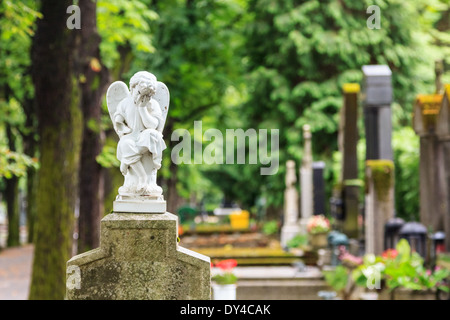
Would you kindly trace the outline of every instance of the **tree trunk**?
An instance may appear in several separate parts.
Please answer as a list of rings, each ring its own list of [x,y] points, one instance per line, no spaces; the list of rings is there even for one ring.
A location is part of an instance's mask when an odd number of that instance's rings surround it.
[[[15,176],[11,178],[6,180],[5,196],[7,205],[8,227],[7,247],[14,247],[20,245],[20,227],[18,195],[19,188],[18,187],[19,178]]]
[[[25,101],[21,103],[23,110],[26,116],[25,125],[25,129],[22,133],[22,136],[24,148],[24,153],[31,158],[35,158],[36,154],[37,142],[35,134],[37,128],[36,119],[36,111],[34,105],[34,101],[31,99],[25,99]],[[26,200],[26,207],[27,227],[28,235],[27,242],[32,244],[34,237],[34,224],[36,217],[36,206],[37,176],[37,170],[33,167],[29,167],[27,171]]]
[[[80,181],[80,186],[79,190],[80,202],[78,250],[79,254],[99,246],[100,230],[100,221],[103,215],[103,199],[104,195],[102,167],[97,163],[96,158],[101,152],[103,142],[101,124],[101,104],[109,79],[109,73],[106,67],[101,64],[99,46],[101,40],[96,28],[96,1],[88,0],[80,0],[79,5],[83,16],[79,40],[83,45],[80,49],[78,56],[78,65],[80,74],[81,104],[84,119],[83,136],[79,177]]]
[[[35,229],[35,248],[30,293],[30,299],[63,299],[65,294],[66,263],[71,256],[74,220],[74,210],[77,197],[79,160],[81,141],[82,115],[79,108],[78,89],[73,63],[75,50],[74,36],[77,30],[69,30],[66,26],[67,15],[66,10],[73,2],[69,0],[41,0],[41,11],[43,19],[38,21],[32,48],[32,70],[40,138],[40,162],[39,179],[36,202],[37,214]]]
[[[6,183],[5,194],[7,207],[8,225],[8,229],[7,246],[9,247],[20,246],[20,228],[19,205],[18,196],[19,190],[18,186],[19,178],[14,176],[9,179],[5,179]],[[8,141],[8,146],[11,151],[16,151],[16,140],[11,127],[11,123],[6,123],[6,134]],[[7,84],[5,90],[5,95],[6,101],[9,101],[10,89]]]

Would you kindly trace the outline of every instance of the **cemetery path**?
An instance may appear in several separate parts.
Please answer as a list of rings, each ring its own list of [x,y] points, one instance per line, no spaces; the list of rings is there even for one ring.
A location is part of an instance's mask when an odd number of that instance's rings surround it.
[[[27,300],[28,298],[32,265],[33,253],[33,245],[25,245],[17,248],[8,248],[0,251],[0,300]]]

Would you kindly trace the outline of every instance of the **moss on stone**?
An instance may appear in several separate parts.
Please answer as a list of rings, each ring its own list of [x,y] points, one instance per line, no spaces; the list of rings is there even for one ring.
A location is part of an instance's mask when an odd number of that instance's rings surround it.
[[[393,161],[389,160],[366,160],[366,167],[370,168],[374,187],[378,200],[385,201],[389,196],[389,192],[393,186],[394,182],[394,165]],[[366,177],[366,194],[368,191],[368,187],[367,174]]]
[[[442,94],[433,94],[429,95],[418,95],[415,102],[419,105],[421,112],[422,125],[426,131],[432,130],[436,127],[437,117],[439,113],[442,104],[443,96]]]

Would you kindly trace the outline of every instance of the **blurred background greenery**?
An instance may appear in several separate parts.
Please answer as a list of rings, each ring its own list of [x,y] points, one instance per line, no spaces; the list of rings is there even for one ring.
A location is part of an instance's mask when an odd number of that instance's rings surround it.
[[[413,104],[417,94],[436,92],[435,62],[442,61],[444,66],[441,82],[449,83],[450,1],[446,0],[285,0],[99,0],[90,4],[83,0],[74,1],[81,9],[82,29],[69,30],[65,24],[70,15],[65,10],[73,1],[1,0],[0,7],[0,190],[7,208],[9,224],[8,246],[18,245],[19,194],[24,194],[30,243],[46,233],[34,225],[37,215],[43,225],[53,219],[40,214],[39,208],[61,207],[57,196],[49,200],[36,195],[38,183],[65,184],[65,179],[58,181],[45,165],[57,167],[58,158],[46,163],[42,135],[52,131],[60,133],[62,129],[51,125],[52,114],[58,114],[65,106],[44,104],[42,99],[47,83],[38,76],[56,66],[55,78],[72,79],[72,87],[64,104],[78,107],[82,116],[69,109],[70,127],[83,129],[83,133],[72,130],[80,139],[71,139],[72,156],[81,158],[69,170],[83,182],[78,190],[73,184],[67,187],[74,201],[69,203],[68,214],[73,214],[77,204],[97,211],[89,213],[82,209],[78,214],[96,216],[109,213],[122,180],[115,155],[116,136],[111,126],[104,99],[106,87],[115,80],[128,82],[132,74],[141,70],[148,70],[169,87],[171,95],[170,111],[165,130],[166,149],[159,179],[171,213],[186,205],[209,213],[226,201],[232,201],[250,212],[252,218],[267,222],[279,219],[283,204],[285,162],[292,158],[299,166],[303,151],[302,125],[309,124],[312,130],[314,159],[326,162],[325,176],[328,199],[339,176],[339,155],[337,142],[343,83],[362,81],[361,66],[369,64],[387,64],[393,72],[393,146],[394,150],[396,207],[397,215],[408,220],[417,219],[419,212],[419,183],[418,178],[419,140],[411,127]],[[173,129],[184,128],[193,133],[194,121],[202,120],[203,129],[280,129],[280,167],[276,175],[260,176],[260,165],[175,165],[170,158],[171,150],[177,142],[169,141]],[[378,5],[381,11],[381,29],[369,29],[366,24],[369,15],[365,10],[371,5]],[[97,186],[103,190],[90,204],[84,205],[83,188]],[[363,179],[364,137],[362,117],[360,112],[359,168]],[[38,51],[54,47],[70,48],[45,61]],[[79,252],[95,247],[95,243],[84,237],[80,229]],[[84,163],[90,163],[99,174],[77,174]],[[49,228],[70,238],[70,227],[53,227]],[[91,16],[97,17],[97,26],[88,26]],[[60,145],[54,140],[55,152],[63,153]],[[96,227],[88,224],[78,226],[88,231]],[[54,38],[44,27],[54,27]],[[53,25],[53,14],[61,20]],[[267,232],[271,232],[271,224],[266,224]]]

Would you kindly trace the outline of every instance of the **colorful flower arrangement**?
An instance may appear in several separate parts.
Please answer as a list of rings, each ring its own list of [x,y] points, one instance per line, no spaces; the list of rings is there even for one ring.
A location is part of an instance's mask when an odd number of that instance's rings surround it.
[[[313,234],[324,233],[329,232],[331,228],[329,220],[326,217],[322,215],[316,215],[311,217],[308,221],[307,225],[307,229],[308,233]]]
[[[411,250],[409,244],[405,239],[401,239],[398,243],[395,249],[388,249],[378,256],[371,254],[367,254],[362,257],[356,257],[347,252],[345,247],[339,247],[340,254],[339,258],[342,264],[337,266],[334,271],[326,271],[324,274],[327,283],[337,291],[339,291],[344,299],[349,299],[356,287],[361,287],[371,289],[388,289],[391,294],[392,299],[395,288],[403,288],[415,290],[421,290],[438,289],[445,292],[450,291],[444,280],[450,277],[450,269],[437,268],[428,271],[424,265],[424,260],[418,253]]]
[[[211,279],[218,284],[223,285],[231,284],[235,284],[237,281],[237,276],[233,273],[233,269],[237,266],[237,261],[234,259],[226,259],[228,260],[223,260],[218,262],[215,264],[211,263],[211,267],[216,267],[219,269],[219,273],[213,276]]]
[[[339,249],[339,259],[343,265],[351,269],[355,268],[362,264],[363,264],[363,258],[356,256],[355,256],[351,254],[347,251],[345,246],[340,246]]]

